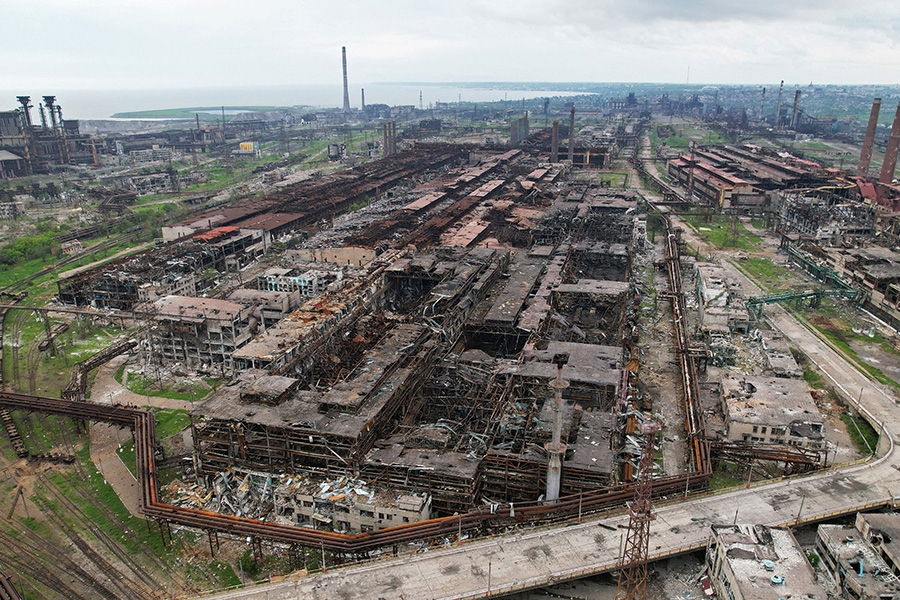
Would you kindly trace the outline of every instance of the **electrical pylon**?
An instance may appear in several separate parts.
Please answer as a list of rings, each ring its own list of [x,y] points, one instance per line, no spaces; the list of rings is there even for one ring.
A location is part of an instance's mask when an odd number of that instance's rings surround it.
[[[644,436],[644,443],[634,487],[634,497],[629,506],[629,526],[620,563],[620,571],[616,596],[616,600],[645,600],[649,543],[650,522],[655,518],[652,514],[652,498],[655,434],[658,427],[655,422],[640,424],[639,429]]]

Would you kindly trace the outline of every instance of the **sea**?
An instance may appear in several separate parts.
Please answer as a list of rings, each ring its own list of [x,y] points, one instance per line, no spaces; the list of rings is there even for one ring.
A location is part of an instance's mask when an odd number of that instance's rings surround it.
[[[317,85],[305,84],[255,87],[235,87],[179,89],[77,90],[56,90],[52,89],[0,91],[0,110],[11,110],[19,106],[15,96],[30,94],[35,107],[44,95],[55,95],[66,119],[98,120],[110,119],[115,113],[192,107],[281,106],[339,107],[343,104],[342,85]],[[578,92],[545,90],[508,89],[509,84],[495,87],[469,87],[447,84],[412,84],[374,83],[349,87],[351,107],[359,107],[361,102],[360,88],[365,90],[366,104],[411,105],[419,106],[420,100],[425,108],[436,102],[481,102],[506,101],[512,102],[541,97],[577,96]],[[31,116],[36,122],[40,118],[36,108]]]

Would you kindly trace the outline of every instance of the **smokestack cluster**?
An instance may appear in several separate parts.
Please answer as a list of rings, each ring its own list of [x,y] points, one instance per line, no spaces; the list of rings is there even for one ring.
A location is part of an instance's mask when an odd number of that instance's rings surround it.
[[[898,104],[886,150],[883,164],[879,180],[883,184],[891,184],[895,171],[898,155],[898,150],[900,150],[900,102]]]
[[[872,108],[865,135],[859,162],[857,169],[857,177],[863,178],[867,178],[874,146],[874,143],[881,103],[881,98],[874,98]]]
[[[397,152],[396,127],[395,121],[385,122],[383,126],[383,156],[389,156]]]
[[[349,96],[348,79],[347,62],[346,47],[342,47],[343,80],[343,110],[346,114],[350,112],[350,105]]]

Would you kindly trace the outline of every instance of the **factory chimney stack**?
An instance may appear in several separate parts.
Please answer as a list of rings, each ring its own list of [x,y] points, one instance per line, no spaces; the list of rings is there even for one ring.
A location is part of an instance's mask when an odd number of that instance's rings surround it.
[[[781,114],[780,116],[782,98],[783,88],[784,81],[782,80],[780,85],[775,114],[775,126],[776,130],[781,128]]]
[[[892,127],[890,137],[888,141],[883,164],[879,180],[880,183],[889,185],[893,179],[898,156],[898,149],[900,149],[900,102],[898,102],[897,110],[895,116]]]
[[[875,98],[873,101],[871,112],[867,127],[856,173],[857,177],[867,178],[872,156],[880,109],[881,102],[881,98]]]
[[[348,83],[347,62],[346,47],[342,46],[342,55],[343,77],[343,110],[346,114],[350,112],[349,92]]]
[[[796,89],[791,121],[790,128],[796,131],[798,125],[799,107],[800,100],[801,94],[801,89]]]
[[[758,119],[761,123],[763,120],[763,114],[766,91],[766,87],[762,88],[762,93],[759,111]]]
[[[568,147],[568,160],[573,163],[574,160],[574,152],[575,118],[575,110],[574,105],[571,109],[570,118],[569,132]]]
[[[554,119],[552,126],[551,156],[551,163],[558,163],[559,136],[559,121]]]

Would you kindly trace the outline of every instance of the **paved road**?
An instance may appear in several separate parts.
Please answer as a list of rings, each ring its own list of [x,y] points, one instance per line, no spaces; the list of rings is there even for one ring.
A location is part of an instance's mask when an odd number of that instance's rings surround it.
[[[141,490],[134,476],[123,462],[117,452],[120,444],[130,439],[130,434],[114,426],[102,423],[92,423],[90,428],[91,440],[91,460],[113,488],[128,510],[134,515],[142,517],[141,506]],[[192,406],[191,402],[182,400],[139,395],[129,390],[115,380],[115,374],[119,367],[129,359],[125,354],[114,358],[98,368],[91,390],[91,401],[103,404],[117,404],[137,406],[149,406],[166,409],[182,409],[191,410]]]

